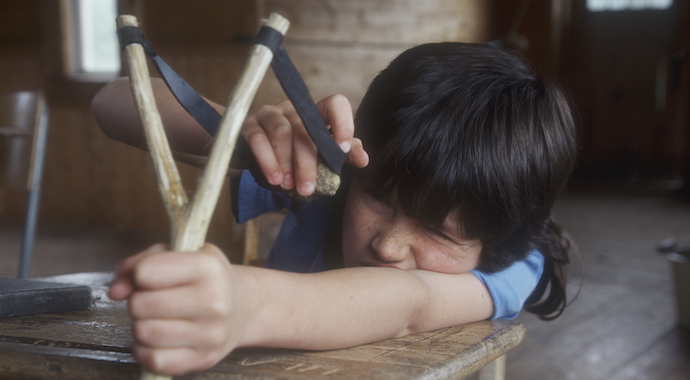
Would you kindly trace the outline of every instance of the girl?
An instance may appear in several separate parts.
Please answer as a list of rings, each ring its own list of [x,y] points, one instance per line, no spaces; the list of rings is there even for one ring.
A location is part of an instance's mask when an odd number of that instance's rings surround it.
[[[302,203],[258,186],[249,172],[233,173],[233,213],[240,222],[268,211],[289,209],[265,268],[233,266],[217,248],[207,244],[199,253],[168,252],[161,244],[122,261],[108,295],[114,299],[128,299],[135,341],[133,354],[144,365],[159,373],[179,374],[211,367],[237,346],[266,346],[311,349],[335,349],[490,318],[514,318],[523,306],[546,320],[558,316],[566,305],[565,276],[569,244],[550,216],[554,200],[566,183],[576,158],[576,132],[567,102],[555,85],[537,78],[521,60],[505,50],[489,45],[445,43],[423,45],[406,51],[373,81],[353,121],[350,105],[343,96],[332,96],[317,104],[338,145],[350,152],[339,192],[333,197]],[[242,131],[268,183],[306,196],[312,193],[316,174],[316,152],[290,102],[261,107],[248,117]],[[94,115],[106,135],[143,147],[143,140],[126,79],[108,84],[93,100]],[[156,82],[157,101],[172,146],[187,162],[201,162],[210,137],[184,112],[161,83]]]

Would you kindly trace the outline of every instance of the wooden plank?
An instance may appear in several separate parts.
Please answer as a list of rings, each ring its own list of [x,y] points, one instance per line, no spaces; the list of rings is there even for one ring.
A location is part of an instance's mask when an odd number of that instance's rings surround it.
[[[21,346],[0,342],[0,376],[7,378],[56,379],[73,379],[78,380],[101,379],[106,380],[137,379],[140,367],[132,360],[131,355],[108,352],[92,352],[76,349],[49,348],[26,345]],[[63,353],[56,357],[55,352]],[[62,359],[68,357],[69,361]]]
[[[339,93],[345,95],[356,109],[375,75],[382,70],[398,55],[403,51],[404,46],[382,46],[375,49],[359,46],[347,46],[323,45],[313,46],[286,42],[284,46],[304,80],[314,100],[318,101],[335,93]],[[272,104],[287,98],[273,73],[269,72],[256,98],[256,104]]]
[[[472,0],[427,0],[423,1],[409,0],[359,0],[339,1],[301,0],[266,0],[261,2],[266,15],[270,12],[279,12],[292,21],[293,27],[287,37],[288,41],[293,40],[340,43],[407,44],[415,45],[428,42],[449,41],[477,42],[486,40],[488,36],[488,2]]]
[[[651,347],[633,360],[625,367],[609,378],[609,380],[623,380],[635,378],[653,380],[686,379],[690,378],[690,335],[690,331],[678,328],[674,328]]]

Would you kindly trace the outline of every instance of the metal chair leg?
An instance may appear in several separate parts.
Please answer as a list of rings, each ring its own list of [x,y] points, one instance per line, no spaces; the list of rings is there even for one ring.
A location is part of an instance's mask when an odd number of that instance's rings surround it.
[[[22,244],[21,255],[18,277],[25,279],[29,277],[30,268],[33,251],[33,247],[40,200],[41,186],[43,167],[47,137],[47,122],[48,118],[46,105],[43,103],[38,127],[35,132],[36,136],[34,163],[30,181],[30,189],[27,204],[27,212]]]

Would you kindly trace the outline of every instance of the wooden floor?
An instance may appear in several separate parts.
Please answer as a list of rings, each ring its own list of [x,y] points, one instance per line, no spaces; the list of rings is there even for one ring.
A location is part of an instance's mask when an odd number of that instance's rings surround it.
[[[656,245],[668,236],[690,242],[690,202],[676,200],[659,191],[634,191],[591,187],[570,190],[557,204],[555,215],[577,243],[584,266],[584,274],[573,273],[571,289],[576,292],[582,283],[579,296],[560,318],[551,322],[543,322],[524,312],[519,318],[527,327],[527,339],[508,355],[507,379],[582,379],[593,380],[650,379],[655,380],[690,379],[690,334],[679,328],[675,308],[675,295],[669,262],[655,252]],[[58,223],[40,223],[31,276],[40,276],[88,271],[111,271],[120,259],[149,245],[155,238],[135,233],[99,227]],[[0,276],[16,276],[21,228],[11,221],[0,222]]]

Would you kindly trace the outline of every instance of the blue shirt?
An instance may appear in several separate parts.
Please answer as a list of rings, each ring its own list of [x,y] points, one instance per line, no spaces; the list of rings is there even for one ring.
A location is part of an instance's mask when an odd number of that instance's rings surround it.
[[[326,270],[323,254],[323,246],[327,234],[334,221],[336,206],[331,198],[322,198],[309,202],[296,202],[282,193],[269,191],[258,185],[249,172],[245,170],[242,174],[238,185],[233,194],[234,216],[239,224],[265,213],[279,211],[284,209],[288,210],[278,235],[264,266],[271,268],[293,272],[308,273]],[[514,263],[509,267],[496,273],[486,273],[475,270],[471,271],[488,289],[493,299],[494,311],[491,319],[515,319],[537,284],[544,269],[544,259],[542,254],[535,250],[530,253],[527,259]]]

